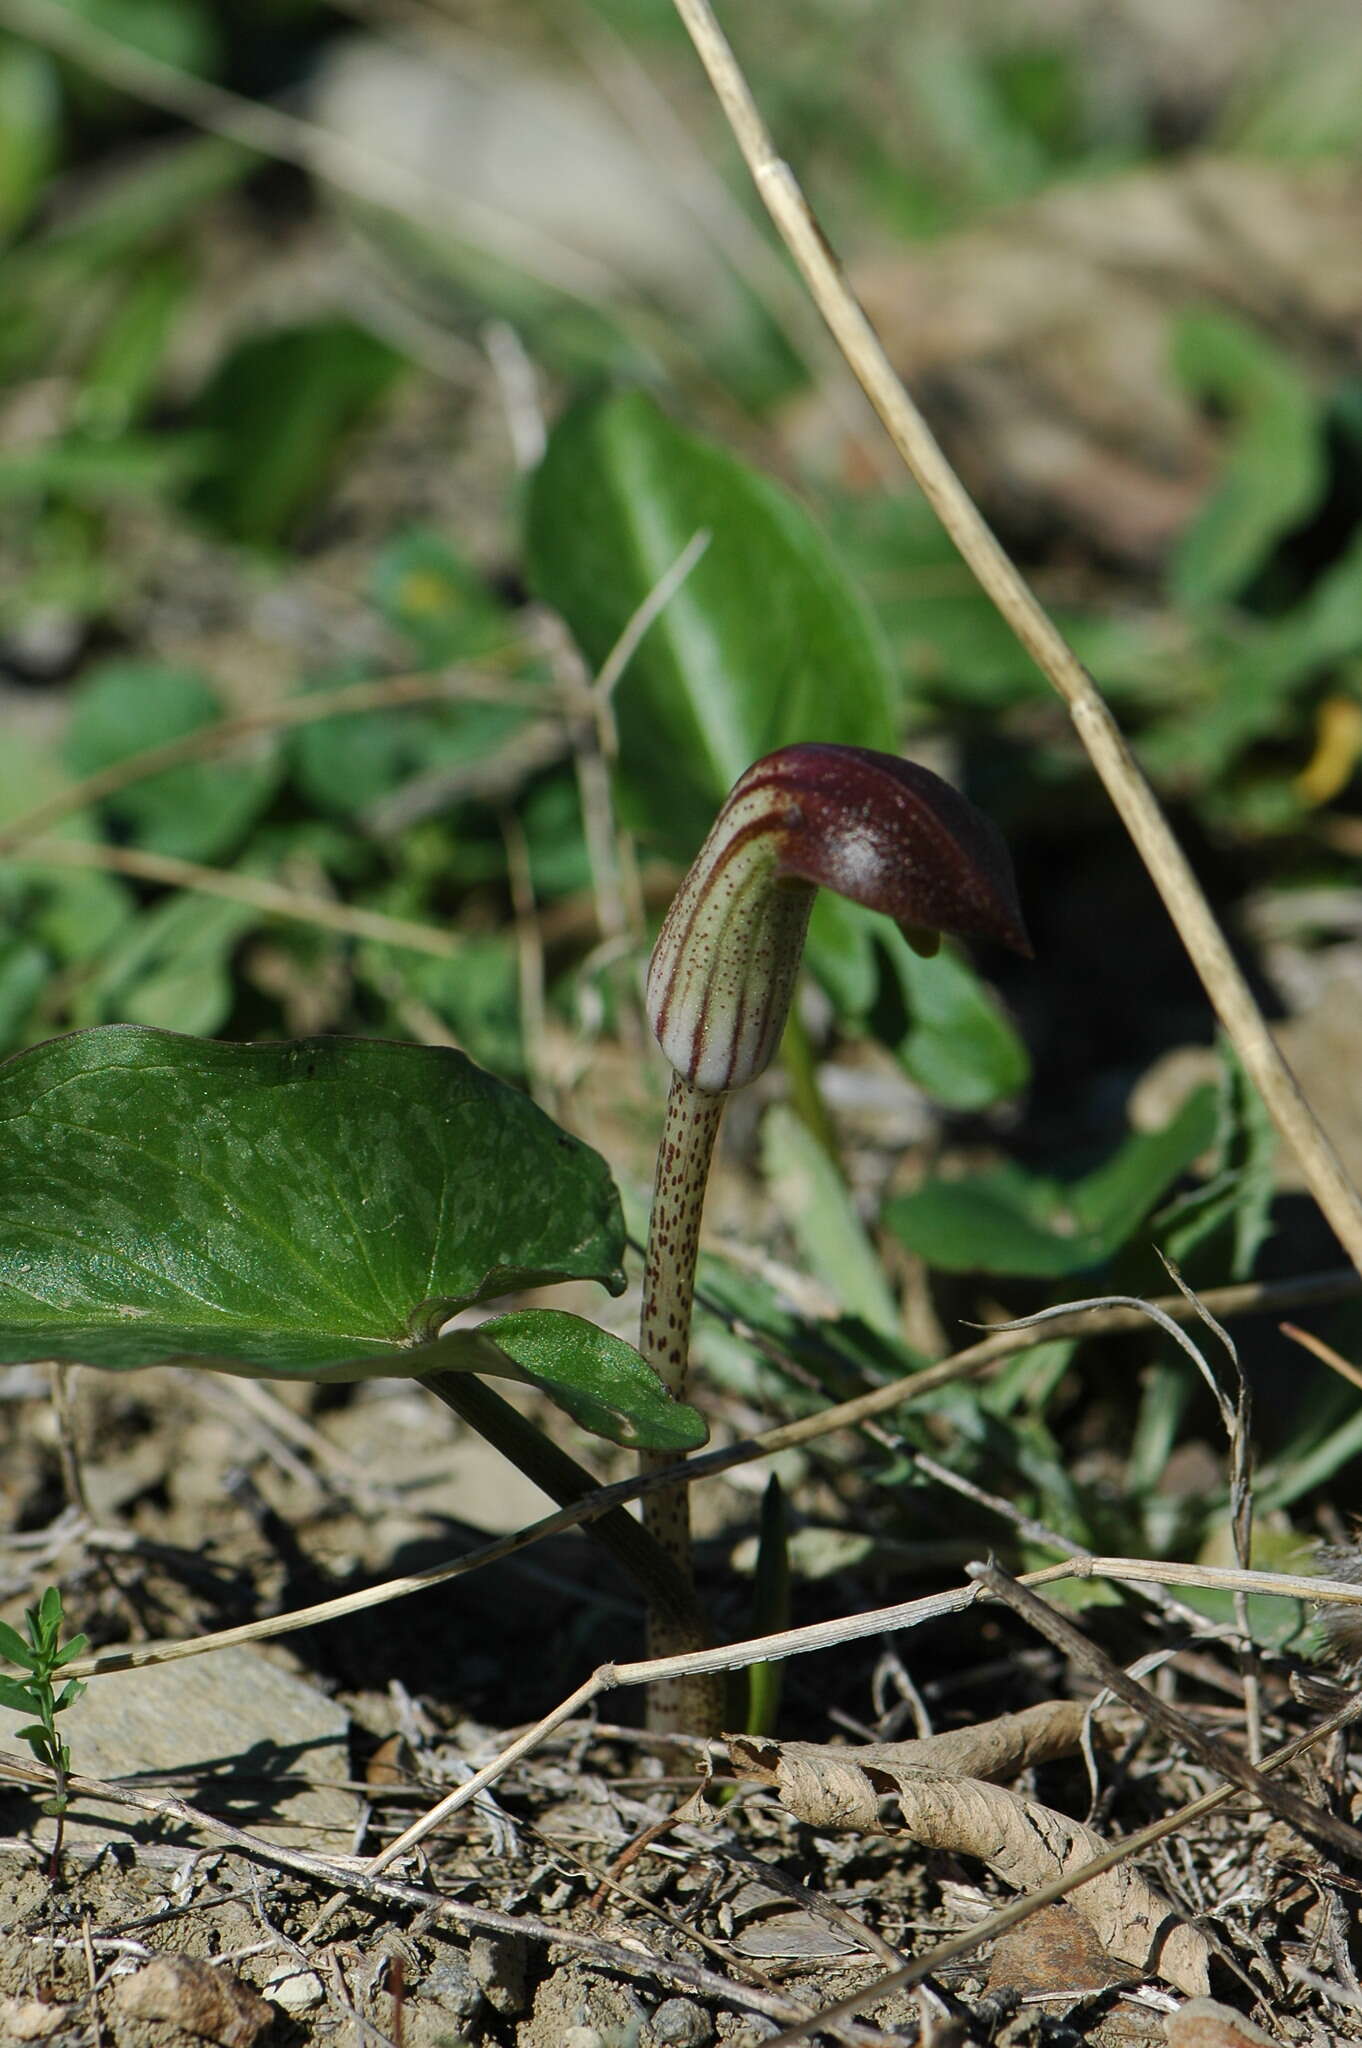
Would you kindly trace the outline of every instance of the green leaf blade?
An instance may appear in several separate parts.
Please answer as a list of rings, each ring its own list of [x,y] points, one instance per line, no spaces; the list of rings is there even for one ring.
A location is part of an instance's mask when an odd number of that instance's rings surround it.
[[[1218,484],[1178,543],[1171,566],[1174,594],[1187,604],[1227,602],[1239,592],[1278,541],[1311,512],[1325,484],[1325,456],[1319,404],[1290,360],[1250,326],[1219,311],[1204,310],[1184,316],[1174,350],[1176,370],[1194,393],[1228,406],[1237,416]]]
[[[35,1668],[37,1661],[33,1646],[10,1625],[0,1621],[0,1657],[29,1669]]]
[[[935,1180],[913,1193],[894,1198],[886,1207],[884,1221],[899,1239],[938,1270],[960,1272],[985,1271],[1036,1279],[1063,1277],[1097,1264],[1101,1252],[1091,1234],[1060,1230],[1037,1215],[1029,1176],[1010,1164],[953,1181]]]
[[[1207,1087],[1196,1089],[1163,1130],[1130,1136],[1108,1162],[1078,1183],[1071,1193],[1075,1209],[1108,1253],[1118,1248],[1155,1205],[1168,1187],[1215,1140],[1217,1119],[1214,1089]]]
[[[1103,1264],[1131,1240],[1165,1191],[1212,1142],[1217,1121],[1213,1090],[1199,1089],[1161,1132],[1130,1135],[1101,1169],[1067,1185],[1043,1179],[1010,1162],[954,1181],[938,1179],[887,1204],[883,1221],[907,1246],[944,1271],[989,1272],[1033,1279],[1064,1278]]]
[[[750,761],[783,744],[813,738],[890,750],[894,747],[896,691],[879,631],[811,520],[792,498],[723,450],[675,426],[644,393],[601,394],[581,401],[560,420],[531,488],[528,512],[528,562],[535,589],[566,618],[588,661],[598,669],[634,613],[697,534],[708,534],[706,549],[645,635],[615,693],[623,775],[638,820],[657,841],[687,856],[702,839],[721,800]]]
[[[933,1099],[956,1111],[975,1111],[1019,1093],[1030,1078],[1030,1058],[1019,1035],[969,963],[950,946],[929,959],[919,956],[897,930],[880,920],[875,934],[885,949],[907,1013],[907,1027],[896,1047],[897,1057],[911,1079]]]
[[[674,1399],[638,1352],[620,1338],[568,1312],[544,1309],[522,1311],[490,1319],[466,1334],[494,1345],[518,1366],[522,1375],[545,1389],[584,1427],[627,1447],[680,1453],[695,1449],[707,1440],[707,1425],[694,1409]]]
[[[278,751],[268,744],[248,758],[212,759],[182,765],[136,782],[110,799],[107,806],[115,822],[129,830],[138,846],[176,857],[201,861],[219,860],[236,846],[268,802],[279,779]],[[142,750],[173,741],[217,722],[223,713],[216,695],[196,673],[146,662],[110,662],[87,677],[77,692],[64,750],[69,764],[81,777],[97,773]]]
[[[616,1192],[600,1157],[551,1123],[533,1104],[447,1049],[331,1039],[244,1046],[193,1040],[132,1026],[109,1026],[43,1044],[0,1065],[0,1120],[9,1168],[0,1195],[0,1358],[60,1357],[120,1370],[186,1355],[254,1375],[406,1375],[416,1346],[458,1307],[521,1287],[586,1277],[620,1290],[623,1236]]]

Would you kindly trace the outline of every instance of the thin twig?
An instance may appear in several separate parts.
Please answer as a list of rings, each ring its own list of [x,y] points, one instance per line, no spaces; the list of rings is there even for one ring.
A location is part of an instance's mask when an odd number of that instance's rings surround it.
[[[505,850],[513,919],[519,1006],[520,1036],[530,1095],[552,1114],[555,1108],[546,1075],[545,1060],[546,979],[542,936],[537,925],[533,874],[528,841],[518,813],[508,805],[498,810],[498,822]]]
[[[1228,1440],[1231,1531],[1236,1563],[1245,1570],[1252,1564],[1253,1536],[1253,1463],[1251,1394],[1234,1342],[1223,1327],[1184,1282],[1175,1264],[1160,1251],[1159,1257],[1180,1293],[1192,1304],[1201,1321],[1216,1335],[1231,1364],[1235,1392],[1232,1400],[1206,1364],[1204,1374],[1210,1384]],[[1244,1695],[1249,1756],[1256,1764],[1264,1753],[1261,1692],[1245,1593],[1239,1590],[1234,1596],[1236,1621],[1242,1638],[1239,1656]]]
[[[295,1412],[266,1382],[228,1375],[216,1375],[171,1368],[201,1398],[210,1387],[220,1391],[231,1403],[250,1409],[268,1428],[306,1454],[325,1476],[323,1485],[361,1503],[367,1508],[405,1508],[408,1504],[399,1490],[375,1483],[363,1462],[333,1442],[306,1417]],[[302,1467],[310,1480],[316,1477],[311,1466]]]
[[[1106,1295],[1057,1305],[1011,1323],[1014,1328],[1033,1327],[1070,1313],[1107,1312],[1116,1307],[1144,1315],[1161,1327],[1193,1362],[1216,1403],[1229,1445],[1231,1525],[1236,1560],[1242,1569],[1250,1566],[1252,1543],[1252,1460],[1249,1392],[1233,1341],[1202,1298],[1186,1286],[1173,1263],[1159,1254],[1186,1309],[1215,1333],[1228,1353],[1236,1379],[1236,1398],[1230,1399],[1200,1348],[1163,1305],[1132,1296]],[[1260,1690],[1254,1664],[1255,1651],[1247,1613],[1246,1596],[1240,1588],[1234,1596],[1251,1755],[1256,1760],[1262,1753]]]
[[[973,1590],[983,1587],[1042,1627],[1041,1616],[1056,1617],[1053,1638],[1103,1684],[1222,1775],[1257,1793],[1269,1807],[1355,1856],[1362,1847],[1362,1833],[1278,1787],[1260,1790],[1260,1773],[1235,1752],[1212,1740],[1114,1664],[1030,1587],[1070,1577],[1121,1576],[1126,1560],[1104,1560],[1110,1574],[1098,1572],[1098,1559],[1070,1560],[1015,1579],[991,1566],[969,1566],[972,1585],[828,1622],[810,1624],[711,1649],[601,1666],[557,1707],[411,1825],[376,1857],[370,1867],[377,1871],[419,1843],[585,1706],[614,1688],[645,1684],[651,1687],[843,1646],[872,1634],[906,1630],[967,1609]],[[1298,1587],[1308,1584],[1307,1598],[1362,1605],[1362,1585],[1339,1581],[1291,1579],[1289,1597],[1300,1597]],[[1271,1581],[1284,1575],[1214,1572],[1214,1583],[1251,1581],[1256,1592],[1281,1591]],[[1146,1575],[1151,1579],[1166,1568],[1151,1564]]]
[[[986,1490],[927,1455],[913,1449],[905,1438],[887,1430],[885,1434],[901,1458],[939,1485],[957,1493],[1009,1524],[1025,1539],[1045,1545],[1073,1562],[1091,1557],[1087,1548],[1037,1520],[1003,1497]],[[1168,1621],[1205,1630],[1206,1617],[1155,1587],[1147,1597],[1150,1603]],[[1240,1634],[1250,1640],[1246,1627],[1241,1621]]]
[[[198,1637],[97,1652],[62,1667],[72,1677],[108,1676],[293,1632],[427,1590],[514,1555],[534,1541],[594,1519],[619,1502],[662,1484],[675,1484],[676,1473],[668,1473],[611,1487],[478,1550],[424,1571],[284,1613]],[[1106,1556],[1067,1559],[1026,1574],[1020,1582],[1037,1587],[1068,1579],[1180,1585],[1281,1597],[1324,1605],[1362,1605],[1362,1583],[1330,1578]],[[961,1611],[973,1604],[978,1590],[968,1585],[891,1606],[700,1652],[628,1668],[663,1675],[744,1668],[752,1662],[830,1648],[877,1633],[905,1629]],[[688,1465],[680,1476],[693,1477]]]
[[[645,931],[644,904],[633,835],[618,822],[611,777],[620,750],[613,695],[645,636],[690,575],[709,545],[709,533],[697,531],[632,612],[589,687],[590,733],[576,751],[580,798],[601,916],[601,939],[641,946]]]
[[[1346,1598],[1342,1590],[1348,1581],[1305,1574],[1283,1573],[1254,1568],[1220,1567],[1166,1560],[1141,1560],[1096,1555],[1071,1558],[1026,1575],[1026,1584],[1039,1585],[1062,1579],[1098,1578],[1120,1582],[1147,1582],[1288,1598],[1309,1602],[1358,1604]]]
[[[1085,1547],[1039,1520],[1005,1497],[990,1491],[914,1447],[900,1430],[870,1419],[860,1424],[865,1436],[945,1489],[953,1491],[1010,1525],[1024,1539],[1042,1544],[1063,1556],[1079,1558],[1090,1554]],[[1202,1627],[1205,1618],[1156,1587],[1144,1597],[1170,1621]],[[815,1374],[796,1360],[788,1360],[784,1368],[800,1385],[821,1390],[821,1383]]]
[[[1283,1322],[1278,1326],[1282,1334],[1308,1351],[1355,1388],[1362,1390],[1362,1370],[1314,1333],[1308,1332],[1289,1322]]]
[[[49,1366],[52,1406],[57,1432],[58,1452],[67,1504],[87,1522],[93,1519],[85,1484],[73,1390],[77,1367],[53,1360]]]
[[[527,722],[507,736],[495,750],[485,755],[470,754],[417,772],[410,779],[375,799],[358,817],[359,827],[379,839],[394,839],[425,818],[441,815],[458,803],[476,799],[487,806],[514,800],[535,777],[558,765],[570,750],[559,719],[541,716]]]
[[[1293,1149],[1313,1194],[1354,1264],[1362,1271],[1362,1200],[1278,1048],[1153,791],[1094,683],[979,512],[896,373],[788,164],[779,157],[753,95],[708,0],[674,0],[765,204],[828,325],[904,462],[982,589],[1067,706],[1080,738],[1151,876],[1218,1015],[1282,1136]]]
[[[708,530],[699,528],[631,614],[602,665],[592,685],[592,694],[596,699],[609,700],[643,639],[707,550],[712,536]]]

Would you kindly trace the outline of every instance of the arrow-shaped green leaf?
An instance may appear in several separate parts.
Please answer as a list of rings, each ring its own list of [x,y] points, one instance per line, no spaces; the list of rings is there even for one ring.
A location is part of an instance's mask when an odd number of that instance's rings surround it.
[[[438,1339],[441,1325],[468,1304],[539,1284],[590,1277],[619,1293],[624,1235],[617,1194],[603,1160],[523,1097],[450,1049],[326,1038],[284,1044],[232,1045],[117,1024],[47,1042],[0,1064],[0,1361],[55,1357],[121,1371],[175,1358],[254,1377],[345,1378],[416,1375],[436,1369],[490,1370],[540,1383],[586,1424],[625,1441],[668,1450],[703,1440],[699,1417],[662,1397],[655,1376],[629,1347],[573,1317],[537,1311]]]

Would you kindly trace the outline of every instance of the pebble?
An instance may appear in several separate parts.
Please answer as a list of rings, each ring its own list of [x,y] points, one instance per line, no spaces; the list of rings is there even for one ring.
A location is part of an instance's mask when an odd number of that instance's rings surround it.
[[[478,1935],[470,1943],[469,1961],[472,1977],[494,2010],[507,2018],[523,2013],[526,2002],[526,1979],[529,1951],[528,1943],[522,1937],[507,1935]]]
[[[312,2009],[323,2001],[325,1992],[320,1975],[291,1959],[279,1963],[269,1972],[260,1985],[261,1993],[286,2013],[296,2013]]]
[[[657,2007],[646,2024],[641,2039],[641,2048],[709,2048],[714,2038],[711,2020],[702,2007],[687,1999],[678,1997],[668,1999]]]
[[[1198,1998],[1185,2003],[1164,2024],[1170,2048],[1263,2048],[1273,2048],[1272,2038],[1246,2017],[1220,2002],[1207,1998]]]
[[[237,1647],[95,1679],[61,1719],[74,1771],[93,1777],[189,1775],[181,1796],[250,1830],[255,1814],[268,1815],[268,1840],[286,1847],[328,1847],[354,1830],[355,1798],[340,1783],[349,1777],[348,1715],[314,1687],[249,1648]],[[140,1839],[160,1825],[132,1809],[108,1806],[81,1795],[66,1818],[66,1838],[75,1847]],[[27,1717],[0,1708],[0,1747],[20,1747],[15,1734]],[[268,1779],[274,1774],[304,1774],[312,1783],[273,1790]],[[235,1768],[250,1773],[250,1783],[228,1789],[222,1779]],[[25,1823],[36,1822],[37,1804],[24,1801]]]
[[[24,2043],[42,2041],[67,2026],[71,2009],[70,2005],[33,1999],[23,2000],[0,1995],[0,2040]]]
[[[132,1975],[116,1981],[111,1995],[115,2008],[122,2018],[164,2023],[225,2048],[250,2048],[276,2019],[274,2007],[224,1969],[216,1969],[201,1959],[167,1954],[154,1959]]]
[[[469,1956],[461,1951],[452,1949],[447,1957],[429,1971],[421,1982],[420,1989],[424,1998],[434,2002],[460,2022],[474,2021],[484,2003],[483,1992],[474,1974]]]

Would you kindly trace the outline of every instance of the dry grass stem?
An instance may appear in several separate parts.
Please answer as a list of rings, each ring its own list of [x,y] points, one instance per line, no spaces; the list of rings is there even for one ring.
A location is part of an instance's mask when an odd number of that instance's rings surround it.
[[[1123,1559],[1082,1559],[1046,1567],[1015,1580],[997,1572],[1003,1592],[992,1586],[992,1566],[970,1567],[972,1584],[887,1607],[707,1649],[602,1666],[558,1706],[408,1828],[375,1862],[375,1869],[414,1846],[597,1697],[621,1687],[658,1684],[704,1676],[837,1647],[872,1634],[907,1630],[966,1610],[983,1587],[1013,1605],[1013,1592],[1067,1578],[1156,1578],[1167,1570],[1177,1583],[1238,1587],[1246,1582],[1253,1592],[1362,1606],[1362,1584],[1279,1574],[1144,1564],[1132,1573]],[[1093,1676],[1129,1705],[1189,1747],[1211,1768],[1256,1792],[1260,1774],[1236,1754],[1209,1740],[1096,1650],[1080,1632],[1067,1623],[1066,1654],[1091,1653]],[[1313,1824],[1317,1809],[1273,1787],[1273,1809],[1303,1825],[1302,1815]],[[1362,1833],[1320,1815],[1320,1833],[1335,1825],[1353,1846],[1348,1854],[1362,1850]],[[96,1660],[88,1659],[69,1667],[79,1676]],[[1033,1601],[1048,1617],[1056,1613],[1046,1601]],[[1204,1633],[1221,1633],[1207,1622]]]
[[[156,884],[202,893],[254,908],[265,914],[306,923],[338,934],[395,946],[445,959],[457,958],[462,946],[458,937],[437,927],[347,905],[322,896],[295,890],[262,877],[205,866],[171,856],[99,842],[54,839],[34,841],[12,860],[15,867],[76,867],[116,873]]]
[[[590,687],[593,699],[609,701],[643,639],[707,550],[712,536],[706,529],[696,531],[630,616]],[[612,727],[607,736],[607,758],[613,758],[614,743]]]
[[[1084,1556],[1041,1568],[1025,1576],[1025,1584],[1037,1586],[1064,1580],[1101,1579],[1116,1583],[1145,1582],[1286,1598],[1323,1604],[1362,1604],[1362,1586],[1338,1578],[1160,1560],[1146,1560],[1097,1555]]]
[[[546,1004],[546,977],[542,936],[538,926],[530,848],[518,813],[508,805],[498,812],[498,823],[506,853],[507,873],[512,906],[521,1035],[529,1093],[552,1114],[557,1113],[544,1067]]]
[[[74,1376],[78,1368],[54,1360],[49,1366],[50,1389],[63,1489],[69,1509],[74,1510],[87,1525],[93,1518],[86,1487],[75,1403],[73,1399]]]
[[[262,1620],[180,1641],[104,1651],[70,1665],[71,1676],[106,1674],[281,1635],[418,1593],[514,1555],[540,1540],[588,1522],[661,1486],[696,1483],[903,1405],[940,1386],[971,1377],[1042,1340],[1025,1328],[1006,1330],[936,1365],[817,1414],[684,1461],[680,1466],[611,1485],[448,1563]],[[1342,1299],[1358,1292],[1358,1277],[1349,1270],[1283,1283],[1247,1283],[1207,1293],[1205,1300],[1222,1314],[1267,1312],[1290,1301]],[[1201,1567],[1081,1556],[1031,1575],[1038,1585],[1058,1577],[1106,1575],[1174,1584],[1207,1585],[1227,1583],[1225,1576]],[[1289,1597],[1360,1602],[1362,1589],[1337,1582],[1251,1572],[1253,1590],[1286,1592]],[[1137,1327],[1142,1316],[1124,1307],[1070,1317],[1075,1332]],[[1155,1305],[1171,1316],[1191,1311],[1175,1296]],[[972,1594],[967,1590],[935,1597],[967,1604]]]
[[[556,717],[540,717],[511,732],[494,750],[424,769],[371,803],[357,815],[360,829],[378,839],[393,840],[425,818],[442,815],[457,803],[472,800],[491,806],[517,798],[534,777],[558,764],[569,753],[569,741]],[[527,700],[523,691],[513,700],[524,706]]]
[[[715,90],[758,191],[831,331],[904,462],[985,593],[1069,709],[1077,732],[1160,894],[1222,1023],[1285,1141],[1292,1147],[1319,1205],[1355,1265],[1362,1271],[1362,1201],[1266,1025],[1222,932],[1144,774],[1087,672],[980,514],[906,390],[849,284],[790,167],[779,157],[751,90],[707,0],[673,0]]]
[[[1308,1332],[1289,1322],[1284,1322],[1278,1326],[1282,1334],[1305,1349],[1357,1389],[1362,1390],[1362,1370],[1345,1358],[1333,1347],[1313,1333]]]
[[[702,557],[710,539],[703,530],[694,535],[630,615],[595,678],[578,686],[587,717],[574,749],[582,813],[598,911],[598,929],[604,942],[632,949],[643,945],[647,921],[633,836],[618,824],[611,771],[618,754],[618,736],[612,694],[645,636]]]

